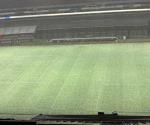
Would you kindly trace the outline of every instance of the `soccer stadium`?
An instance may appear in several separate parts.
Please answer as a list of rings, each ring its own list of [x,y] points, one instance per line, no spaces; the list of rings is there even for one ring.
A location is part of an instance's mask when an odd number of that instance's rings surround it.
[[[74,125],[90,123],[90,125],[93,123],[120,125],[125,124],[150,123],[150,36],[150,0],[60,0],[6,0],[0,2],[0,121],[19,119],[20,121],[28,120],[25,122],[34,124],[35,121],[41,121],[38,124],[52,124],[65,124]]]

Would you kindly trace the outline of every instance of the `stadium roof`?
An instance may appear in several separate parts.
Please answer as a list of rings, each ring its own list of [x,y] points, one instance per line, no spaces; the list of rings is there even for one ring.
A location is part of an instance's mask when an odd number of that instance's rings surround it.
[[[10,27],[0,28],[0,34],[3,35],[7,35],[20,34],[25,34],[29,33],[27,34],[31,33],[35,33],[36,29],[37,26],[20,26],[16,27]]]

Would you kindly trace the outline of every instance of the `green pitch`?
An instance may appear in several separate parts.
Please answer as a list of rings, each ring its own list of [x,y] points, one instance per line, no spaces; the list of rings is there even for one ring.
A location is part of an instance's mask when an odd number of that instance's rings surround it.
[[[0,49],[0,113],[17,114],[37,114],[41,113],[46,114],[91,114],[100,111],[110,112],[114,111],[127,112],[144,112],[150,110],[150,43],[145,43],[141,44],[129,44],[85,45],[74,45],[46,46],[2,47]]]

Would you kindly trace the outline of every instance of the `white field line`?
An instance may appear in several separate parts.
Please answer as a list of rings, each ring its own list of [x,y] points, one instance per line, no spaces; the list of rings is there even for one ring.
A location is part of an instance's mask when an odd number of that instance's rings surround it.
[[[16,19],[31,18],[44,17],[48,17],[63,16],[69,16],[78,15],[82,15],[97,14],[103,14],[116,13],[120,13],[135,12],[143,12],[150,11],[150,8],[145,8],[143,9],[131,9],[117,10],[113,10],[99,11],[94,11],[80,12],[63,13],[48,14],[44,14],[32,15],[28,15],[16,16],[4,17],[0,17],[0,20],[12,19]]]

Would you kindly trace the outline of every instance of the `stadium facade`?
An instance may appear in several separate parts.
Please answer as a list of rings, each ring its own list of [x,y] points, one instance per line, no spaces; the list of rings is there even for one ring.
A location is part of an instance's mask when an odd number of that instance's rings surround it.
[[[36,39],[45,39],[47,40],[59,38],[74,38],[85,37],[83,38],[92,37],[113,37],[111,36],[117,37],[121,39],[125,36],[127,38],[149,38],[150,34],[150,13],[149,11],[147,12],[135,12],[121,13],[99,14],[80,15],[64,16],[48,17],[36,18],[16,19],[12,19],[0,20],[0,28],[24,26],[37,26],[36,31],[34,35]],[[120,0],[119,1],[115,0],[107,1],[108,2],[103,1],[99,2],[99,0],[89,1],[91,0],[87,1],[86,6],[90,7],[88,6],[95,4],[107,5],[115,7],[117,2],[120,5],[125,5],[132,3],[136,8],[143,7],[139,5],[143,5],[148,6],[150,5],[150,1],[148,0],[132,0],[124,2]],[[68,7],[73,8],[70,6],[75,5],[81,9],[82,10],[84,8],[78,5],[84,5],[85,8],[85,2],[84,0],[78,1],[77,0],[75,4],[73,1],[67,2],[67,0],[65,1],[59,1],[47,0],[49,6],[53,6],[53,8],[60,10],[60,8],[58,9],[58,7],[62,6],[68,8]],[[24,8],[27,6],[28,10],[30,6],[37,8],[41,5],[45,7],[48,8],[51,8],[39,2],[32,1],[34,2],[29,6],[27,1],[26,5],[27,4]],[[12,9],[16,8],[15,12],[21,8],[18,8],[18,4],[22,4],[16,0],[16,5],[10,7],[10,6],[2,10],[8,11],[8,8]],[[128,6],[129,9],[131,7],[129,6]],[[104,10],[106,9],[105,7]]]

